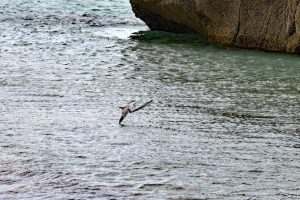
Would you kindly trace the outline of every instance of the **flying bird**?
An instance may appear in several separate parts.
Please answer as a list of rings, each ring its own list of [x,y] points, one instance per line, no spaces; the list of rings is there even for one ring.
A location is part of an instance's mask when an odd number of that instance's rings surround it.
[[[133,100],[129,102],[125,105],[121,106],[118,107],[121,109],[122,109],[121,118],[119,120],[119,124],[121,124],[121,123],[127,115],[128,113],[132,113],[137,111],[143,108],[148,105],[148,104],[152,102],[152,100],[148,101],[143,104],[139,106],[135,105],[140,101]]]

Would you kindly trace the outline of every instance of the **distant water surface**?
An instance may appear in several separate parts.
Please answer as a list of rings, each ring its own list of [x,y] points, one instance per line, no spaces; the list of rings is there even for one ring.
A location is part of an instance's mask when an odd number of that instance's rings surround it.
[[[194,36],[151,31],[140,21],[134,17],[128,0],[41,0],[37,1],[15,0],[1,0],[0,6],[0,199],[195,199],[300,199],[300,57],[295,55],[279,54],[219,47],[201,42]],[[124,121],[125,127],[119,127],[118,122],[120,115],[119,105],[133,99],[150,99],[154,100],[150,107],[128,116]]]

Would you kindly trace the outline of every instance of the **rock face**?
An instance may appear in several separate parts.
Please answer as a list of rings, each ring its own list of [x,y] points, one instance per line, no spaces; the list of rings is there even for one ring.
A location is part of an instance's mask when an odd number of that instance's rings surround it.
[[[203,38],[211,42],[227,46],[232,46],[244,48],[259,49],[268,51],[283,52],[300,53],[300,0],[130,0],[133,10],[137,16],[145,22],[151,29],[169,31],[174,32],[197,33]]]

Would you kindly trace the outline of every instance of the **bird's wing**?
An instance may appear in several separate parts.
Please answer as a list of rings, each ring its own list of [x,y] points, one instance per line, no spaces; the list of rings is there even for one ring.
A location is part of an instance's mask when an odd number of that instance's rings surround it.
[[[136,100],[132,100],[127,103],[128,104],[139,102]]]
[[[130,113],[132,109],[133,111],[136,107],[136,103],[139,101],[133,101],[128,104],[129,111]]]
[[[148,104],[152,102],[152,100],[149,101],[137,107],[134,106],[132,109],[130,107],[129,110],[130,112],[134,112],[139,110],[143,108],[148,105]]]
[[[120,109],[124,109],[127,105],[128,106],[133,103],[138,102],[136,100],[132,100],[130,101],[126,104],[122,105],[119,106]]]

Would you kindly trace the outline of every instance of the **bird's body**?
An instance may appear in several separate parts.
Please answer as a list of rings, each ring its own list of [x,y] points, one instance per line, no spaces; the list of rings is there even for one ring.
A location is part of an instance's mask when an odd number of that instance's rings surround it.
[[[127,115],[129,113],[130,113],[134,112],[143,108],[147,105],[153,101],[151,100],[139,106],[136,106],[137,102],[140,102],[138,101],[133,100],[133,101],[128,102],[126,105],[118,107],[121,109],[122,109],[121,118],[119,120],[119,124],[121,124],[121,123]]]

